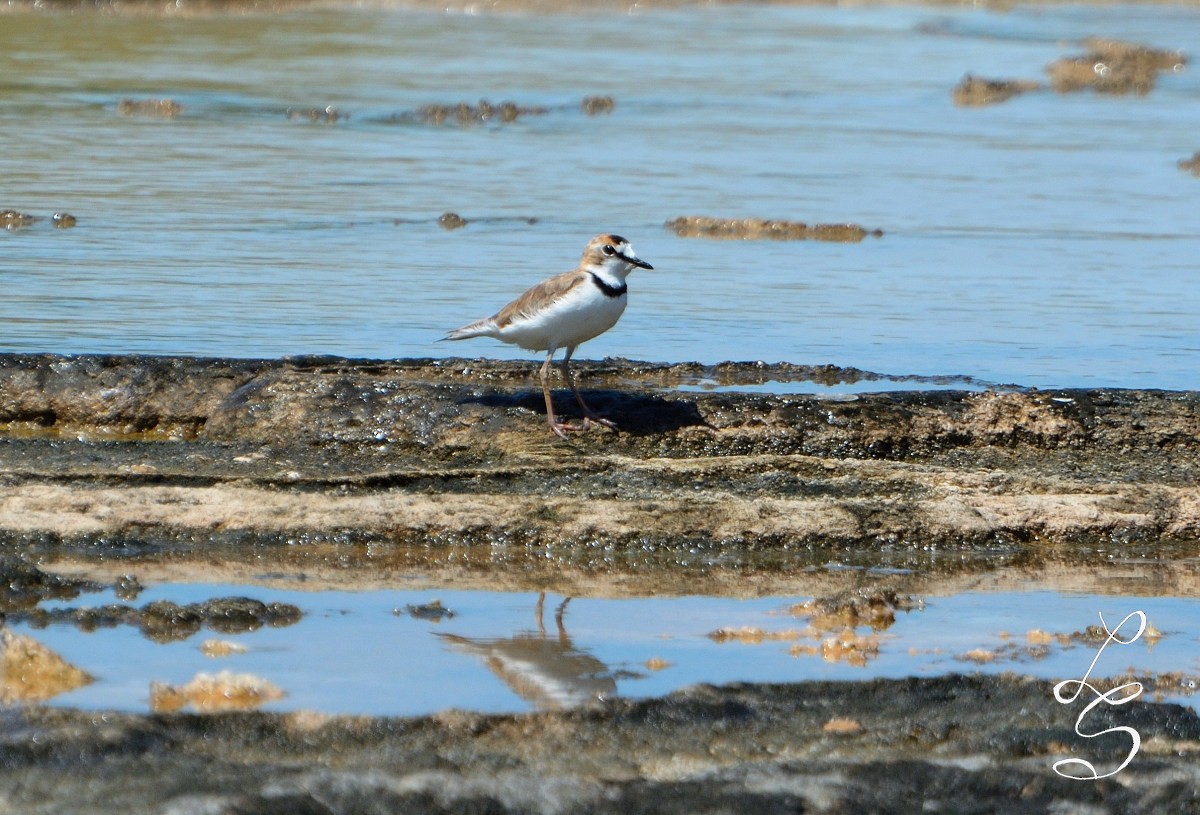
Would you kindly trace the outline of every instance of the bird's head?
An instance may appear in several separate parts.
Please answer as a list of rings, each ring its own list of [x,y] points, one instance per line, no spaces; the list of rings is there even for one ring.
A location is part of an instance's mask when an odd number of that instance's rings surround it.
[[[638,258],[631,245],[625,238],[612,234],[604,234],[593,238],[584,250],[581,262],[582,268],[596,271],[621,280],[635,267],[653,269],[652,265]]]

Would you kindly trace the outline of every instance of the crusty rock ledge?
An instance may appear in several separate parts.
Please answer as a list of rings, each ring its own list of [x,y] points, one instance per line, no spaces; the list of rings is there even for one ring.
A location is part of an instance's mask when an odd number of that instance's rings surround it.
[[[1194,393],[1104,390],[1042,392],[1021,390],[899,392],[843,398],[679,389],[680,384],[742,385],[769,380],[852,381],[874,375],[828,367],[746,365],[656,365],[618,360],[580,364],[579,376],[591,404],[620,422],[619,434],[598,428],[560,442],[546,430],[534,363],[443,360],[362,361],[326,358],[273,361],[142,357],[0,355],[0,535],[49,555],[116,545],[197,555],[225,543],[231,550],[299,541],[345,549],[385,544],[397,567],[436,568],[450,549],[460,565],[483,546],[483,561],[500,571],[536,550],[579,564],[603,551],[606,562],[620,562],[623,553],[708,551],[746,568],[747,553],[854,552],[960,548],[1028,553],[1097,540],[1149,547],[1190,546],[1200,535],[1200,396]]]

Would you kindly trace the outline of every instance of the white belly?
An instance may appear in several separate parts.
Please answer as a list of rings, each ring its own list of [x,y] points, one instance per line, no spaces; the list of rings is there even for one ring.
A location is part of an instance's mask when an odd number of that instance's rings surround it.
[[[536,315],[514,321],[500,331],[500,339],[530,350],[572,347],[591,339],[606,331],[616,324],[626,307],[628,296],[608,297],[596,286],[589,283],[575,287],[558,301]]]

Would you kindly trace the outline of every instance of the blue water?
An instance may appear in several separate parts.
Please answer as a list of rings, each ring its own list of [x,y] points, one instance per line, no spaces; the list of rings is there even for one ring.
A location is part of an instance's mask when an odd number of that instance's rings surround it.
[[[436,344],[446,330],[491,313],[540,278],[572,267],[587,239],[602,230],[623,233],[656,269],[632,276],[630,308],[616,328],[579,349],[578,357],[710,362],[751,359],[851,366],[889,374],[956,375],[1031,386],[1200,387],[1200,232],[1195,215],[1200,180],[1175,166],[1200,148],[1200,79],[1195,69],[1166,74],[1144,98],[1034,93],[983,110],[955,108],[950,91],[963,75],[1040,79],[1049,61],[1082,51],[1079,38],[1102,34],[1195,54],[1200,43],[1200,10],[1170,7],[1054,7],[993,12],[939,8],[790,8],[742,6],[617,14],[471,16],[375,8],[181,18],[40,13],[0,15],[0,205],[41,216],[64,210],[79,218],[76,228],[56,231],[47,220],[0,236],[0,351],[123,352],[250,356],[326,353],[357,357],[526,356],[493,340]],[[858,244],[726,242],[676,238],[662,223],[689,214],[857,223],[886,233]],[[547,108],[509,124],[426,126],[403,117],[425,104],[482,100]],[[120,99],[171,98],[185,107],[173,120],[117,113]],[[287,110],[331,106],[344,115],[330,125],[287,117]],[[578,104],[595,93],[614,97],[613,113],[589,118]],[[449,233],[435,221],[450,209],[472,222]]]
[[[521,711],[538,707],[488,666],[488,657],[516,653],[526,674],[590,689],[587,675],[570,676],[573,665],[612,680],[609,696],[653,697],[699,682],[781,682],[1009,671],[1047,678],[1047,705],[1052,682],[1083,678],[1100,648],[1089,644],[1049,644],[1046,655],[1035,660],[1024,651],[1030,629],[1066,635],[1106,621],[1112,630],[1131,612],[1142,610],[1163,638],[1107,646],[1092,673],[1093,678],[1116,676],[1128,669],[1140,674],[1178,672],[1194,685],[1164,696],[1194,706],[1197,675],[1194,622],[1200,612],[1195,598],[1076,594],[1048,591],[971,592],[924,599],[924,608],[896,612],[895,624],[878,633],[878,652],[862,666],[792,651],[793,646],[817,646],[834,631],[804,635],[807,619],[786,613],[791,606],[808,598],[776,596],[747,599],[708,597],[574,598],[564,610],[561,635],[553,618],[562,596],[547,595],[539,629],[535,593],[393,590],[300,592],[249,586],[177,585],[152,586],[132,602],[139,606],[160,598],[182,603],[229,595],[292,603],[303,609],[304,617],[294,625],[239,634],[220,634],[206,629],[181,642],[156,644],[128,626],[86,633],[61,623],[40,630],[18,623],[11,630],[32,637],[97,678],[94,683],[55,698],[51,703],[98,709],[148,710],[150,682],[182,685],[200,673],[249,673],[272,682],[287,695],[264,708],[382,715],[423,714],[449,707],[494,711]],[[719,629],[748,627],[771,632],[802,632],[794,638],[753,643],[716,641],[708,635]],[[454,614],[438,621],[415,618],[403,610],[436,598]],[[199,645],[209,638],[245,645],[246,653],[217,658],[203,656]],[[996,661],[979,664],[963,657],[975,648],[996,651]],[[70,605],[99,605],[116,600],[105,595],[84,595]],[[440,635],[454,635],[474,642],[476,653],[465,652]],[[1118,631],[1126,641],[1136,633],[1136,621]],[[646,666],[651,659],[667,663],[656,670]]]

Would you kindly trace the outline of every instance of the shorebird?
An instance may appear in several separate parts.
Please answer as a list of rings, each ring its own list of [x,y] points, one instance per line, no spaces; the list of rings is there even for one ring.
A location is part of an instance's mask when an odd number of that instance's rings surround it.
[[[627,240],[615,234],[602,234],[588,242],[577,269],[542,280],[490,317],[476,321],[449,332],[444,339],[459,340],[477,337],[491,337],[530,350],[547,352],[540,374],[550,428],[564,439],[568,430],[585,429],[591,420],[615,429],[614,423],[595,414],[583,399],[570,373],[569,362],[577,346],[610,329],[624,312],[627,302],[626,276],[635,268],[652,269],[651,265],[639,259]],[[553,358],[559,347],[566,349],[560,368],[584,415],[583,428],[577,428],[560,421],[555,416],[548,379]]]

